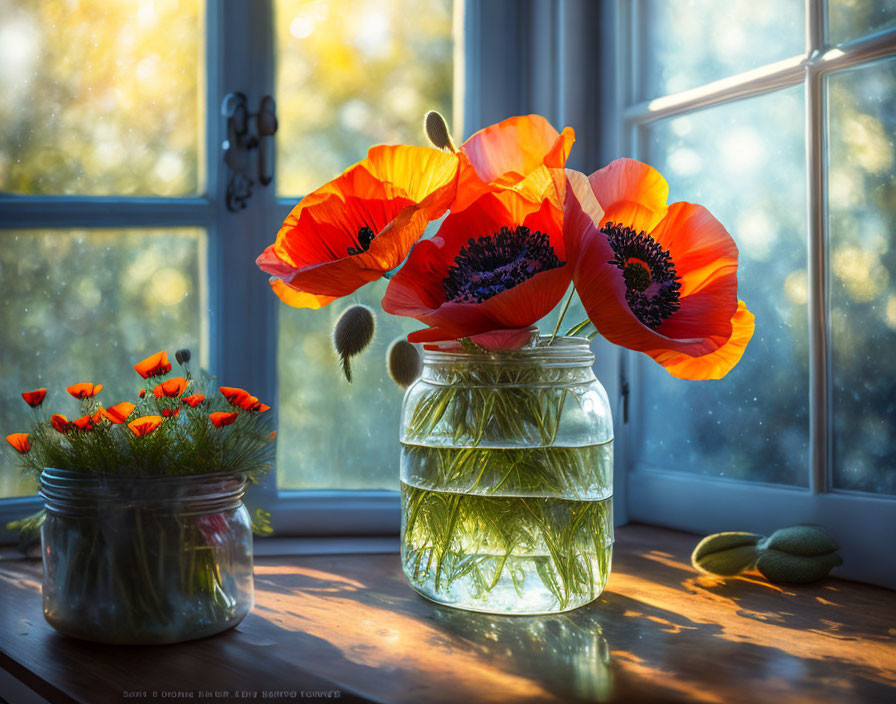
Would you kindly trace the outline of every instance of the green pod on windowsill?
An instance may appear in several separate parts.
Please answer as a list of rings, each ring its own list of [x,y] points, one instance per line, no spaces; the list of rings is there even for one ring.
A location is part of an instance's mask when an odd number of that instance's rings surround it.
[[[702,571],[722,576],[734,576],[754,565],[769,582],[798,583],[808,583],[823,579],[832,568],[843,563],[837,552],[839,546],[820,526],[808,525],[795,525],[777,531],[767,538],[752,533],[738,532],[728,532],[711,535],[700,541],[693,553],[691,559],[693,566]]]

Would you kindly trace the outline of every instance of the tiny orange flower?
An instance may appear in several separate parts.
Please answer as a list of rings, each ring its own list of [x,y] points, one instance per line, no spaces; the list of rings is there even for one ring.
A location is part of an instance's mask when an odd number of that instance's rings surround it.
[[[183,397],[182,402],[192,407],[196,407],[205,400],[205,396],[202,394],[195,394]]]
[[[64,415],[59,414],[55,414],[50,418],[52,427],[59,432],[64,434],[70,431],[72,425]]]
[[[142,416],[128,423],[128,427],[136,436],[141,437],[147,435],[159,427],[163,419],[159,416]]]
[[[272,441],[276,439],[277,433],[277,431],[275,430],[271,432],[270,436],[269,436]]]
[[[138,393],[139,398],[143,399],[146,395],[146,389],[140,389]]]
[[[14,433],[6,436],[6,439],[10,444],[14,448],[20,453],[27,453],[31,448],[29,441],[29,433]]]
[[[71,424],[81,431],[92,431],[96,425],[95,416],[86,415],[72,421]]]
[[[47,388],[42,388],[36,390],[22,393],[22,397],[29,406],[33,407],[37,407],[41,405],[47,393]]]
[[[157,398],[161,398],[165,397],[174,398],[178,397],[183,394],[187,387],[189,382],[184,377],[174,377],[155,386],[153,390],[154,394]]]
[[[167,418],[176,417],[180,411],[180,406],[174,410],[166,408],[162,410],[162,417]]]
[[[223,427],[232,424],[237,419],[238,415],[237,413],[219,412],[210,413],[209,419],[215,427]]]
[[[82,382],[66,387],[66,390],[74,397],[78,399],[83,399],[92,397],[100,393],[103,387],[101,384],[95,384],[87,382]]]
[[[135,404],[128,402],[122,402],[107,409],[101,409],[102,414],[113,423],[118,424],[124,423],[137,406]]]
[[[152,377],[164,375],[171,371],[172,366],[168,360],[167,351],[164,350],[141,361],[134,366],[135,370],[144,379]]]
[[[251,397],[248,392],[239,388],[222,386],[218,388],[222,394],[230,404],[237,407],[241,407],[244,402]]]

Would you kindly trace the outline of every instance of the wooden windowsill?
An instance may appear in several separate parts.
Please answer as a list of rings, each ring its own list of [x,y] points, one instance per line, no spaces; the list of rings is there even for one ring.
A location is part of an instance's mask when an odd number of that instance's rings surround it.
[[[683,701],[712,702],[823,702],[896,701],[896,591],[833,579],[811,586],[774,586],[757,577],[722,580],[696,574],[687,560],[696,536],[634,524],[618,529],[613,571],[606,591],[596,603],[566,614],[540,617],[502,617],[470,613],[437,606],[414,594],[403,577],[397,555],[323,555],[256,559],[256,608],[236,630],[204,640],[164,647],[110,647],[70,640],[56,634],[42,618],[39,561],[0,560],[0,667],[50,702],[104,702],[184,700],[197,702],[302,701],[450,702]],[[285,696],[263,698],[272,691]]]

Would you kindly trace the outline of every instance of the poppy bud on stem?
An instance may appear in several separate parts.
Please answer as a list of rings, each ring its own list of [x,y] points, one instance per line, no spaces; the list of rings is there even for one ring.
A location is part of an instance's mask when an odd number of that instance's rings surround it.
[[[373,338],[375,327],[375,315],[369,307],[362,305],[355,305],[348,308],[341,314],[334,327],[332,337],[334,347],[340,358],[346,378],[351,384],[352,378],[350,364],[350,358],[358,354],[366,348]]]
[[[453,153],[458,151],[452,140],[444,117],[438,111],[428,111],[424,118],[424,129],[427,136],[431,143],[436,147],[440,149],[445,149]]]
[[[390,376],[397,385],[403,388],[409,387],[420,375],[422,371],[422,361],[416,346],[403,338],[398,338],[392,342],[387,352],[386,358],[387,368]]]

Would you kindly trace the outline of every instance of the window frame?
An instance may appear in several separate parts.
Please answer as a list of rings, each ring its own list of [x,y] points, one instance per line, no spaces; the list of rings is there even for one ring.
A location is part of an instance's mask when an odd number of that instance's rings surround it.
[[[832,425],[831,351],[826,163],[828,122],[825,77],[831,73],[896,55],[896,29],[883,30],[834,46],[827,44],[827,0],[805,0],[805,50],[802,54],[679,93],[636,102],[638,77],[642,74],[638,61],[639,28],[645,27],[641,0],[615,0],[619,65],[630,67],[619,90],[625,100],[618,127],[630,153],[637,158],[645,152],[645,127],[657,121],[803,84],[806,108],[807,226],[809,297],[809,442],[808,487],[794,487],[710,477],[679,472],[644,462],[630,451],[633,460],[626,472],[629,515],[632,520],[702,533],[724,530],[747,530],[767,534],[784,525],[801,522],[823,523],[840,542],[845,562],[835,573],[846,577],[896,588],[896,565],[883,542],[868,538],[896,529],[896,497],[833,488],[831,479],[833,430]],[[625,431],[625,441],[629,446],[642,436],[646,403],[640,378],[647,363],[640,354],[627,352],[633,395],[631,421]]]
[[[258,252],[265,246],[274,221],[272,189],[256,187],[245,211],[230,214],[225,207],[227,177],[220,148],[227,131],[219,108],[226,93],[241,90],[247,94],[250,105],[258,105],[262,96],[272,91],[272,52],[264,39],[270,35],[271,0],[259,0],[253,3],[222,3],[206,0],[204,10],[205,27],[204,60],[205,77],[203,101],[204,133],[200,141],[199,164],[205,179],[198,193],[182,197],[72,196],[37,196],[0,192],[0,223],[3,231],[39,228],[60,230],[75,227],[106,229],[142,227],[199,227],[205,230],[205,257],[200,259],[201,296],[208,302],[208,315],[200,361],[219,377],[272,397],[276,386],[271,369],[276,346],[272,321],[276,321],[274,302],[263,279],[249,281],[245,275]],[[18,535],[6,529],[6,524],[42,509],[42,501],[36,496],[0,499],[0,544],[17,542]],[[258,342],[254,347],[245,344],[247,338]]]

